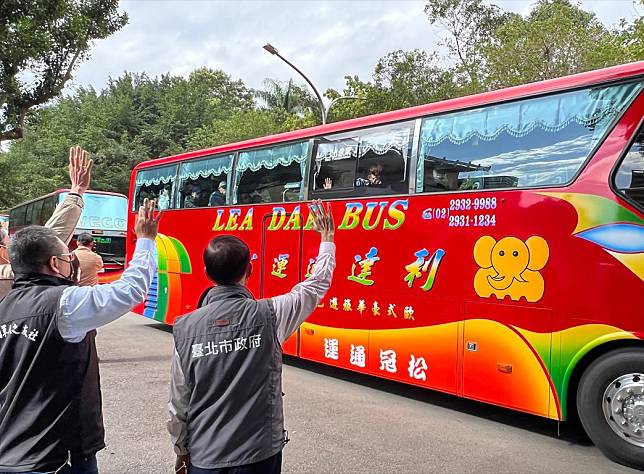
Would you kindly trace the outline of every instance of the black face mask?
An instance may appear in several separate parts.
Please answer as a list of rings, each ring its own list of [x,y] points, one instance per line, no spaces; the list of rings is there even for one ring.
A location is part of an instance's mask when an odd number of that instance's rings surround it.
[[[70,259],[69,264],[70,262],[70,272],[68,276],[61,276],[67,280],[73,285],[77,285],[79,281],[79,277],[80,263],[75,254]]]

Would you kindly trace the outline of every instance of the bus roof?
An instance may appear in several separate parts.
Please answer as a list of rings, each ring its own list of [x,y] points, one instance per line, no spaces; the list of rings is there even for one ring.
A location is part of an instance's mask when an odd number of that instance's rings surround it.
[[[69,192],[72,190],[64,188],[66,189],[59,189],[50,193],[38,197],[21,203],[9,209],[11,210],[30,204],[30,203],[39,201],[49,197],[58,195],[64,193]],[[87,194],[106,195],[122,197],[126,199],[128,198],[124,194],[112,192],[104,191],[93,190],[89,190],[84,193]]]
[[[242,149],[259,147],[281,142],[286,142],[334,133],[417,118],[417,117],[476,107],[554,92],[621,80],[644,75],[644,61],[631,63],[528,84],[446,100],[418,106],[322,125],[297,130],[204,149],[150,160],[140,163],[134,168],[133,173],[142,168],[172,163],[183,160],[236,151]]]

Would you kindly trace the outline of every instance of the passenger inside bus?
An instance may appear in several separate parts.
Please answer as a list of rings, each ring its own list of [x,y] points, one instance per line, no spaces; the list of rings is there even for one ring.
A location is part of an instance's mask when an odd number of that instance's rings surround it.
[[[159,210],[163,210],[168,209],[168,208],[170,204],[170,196],[168,188],[166,186],[161,192],[158,199],[157,206]]]
[[[354,194],[394,194],[406,192],[405,167],[405,162],[397,152],[391,152],[383,155],[367,152],[364,157],[358,160],[357,169],[358,178],[351,178],[356,174],[355,167],[348,173],[344,166],[337,166],[340,161],[348,162],[350,160],[324,161],[319,164],[319,171],[315,179],[315,189],[321,190],[360,188],[355,190]],[[349,163],[341,163],[345,165]]]
[[[299,192],[302,176],[300,164],[295,162],[286,166],[278,165],[271,169],[263,167],[256,171],[248,170],[244,171],[239,181],[237,189],[238,204],[251,204],[277,202],[281,202],[287,200],[296,200],[299,196]]]
[[[223,173],[219,175],[213,175],[206,177],[201,176],[197,179],[186,179],[181,181],[179,200],[179,208],[193,208],[226,205],[227,174]]]
[[[221,206],[226,204],[226,195],[227,185],[226,181],[220,181],[217,190],[213,191],[210,195],[208,205],[210,207]]]

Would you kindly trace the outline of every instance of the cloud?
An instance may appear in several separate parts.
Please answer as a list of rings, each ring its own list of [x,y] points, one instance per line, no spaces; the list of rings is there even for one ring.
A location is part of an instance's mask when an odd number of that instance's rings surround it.
[[[240,78],[250,87],[259,88],[266,76],[285,81],[293,77],[299,82],[304,82],[285,64],[260,48],[268,41],[307,74],[322,93],[328,88],[343,89],[345,75],[358,75],[363,79],[370,79],[378,59],[394,49],[410,50],[417,48],[428,51],[439,50],[440,30],[430,25],[424,13],[425,0],[369,1],[262,1],[123,0],[120,7],[129,14],[129,24],[110,38],[97,42],[92,49],[92,57],[80,65],[66,91],[81,85],[103,88],[110,77],[119,77],[125,70],[154,76],[166,73],[186,75],[198,67],[220,68],[235,78]],[[585,0],[581,6],[597,12],[604,23],[614,24],[619,18],[633,16],[631,0]],[[531,3],[523,0],[503,0],[495,2],[504,8],[525,13]]]

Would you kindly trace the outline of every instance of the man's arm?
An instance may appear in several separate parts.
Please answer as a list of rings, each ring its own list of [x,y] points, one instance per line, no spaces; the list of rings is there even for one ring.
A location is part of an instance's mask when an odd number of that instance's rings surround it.
[[[62,203],[57,207],[45,226],[51,228],[65,244],[69,243],[80,218],[83,207],[83,203],[82,196],[88,188],[91,180],[91,171],[93,162],[88,157],[88,153],[78,146],[70,148],[69,157],[69,172],[71,184],[70,192]]]
[[[49,220],[45,223],[45,227],[50,227],[65,244],[69,243],[80,218],[84,204],[81,195],[69,193],[65,198],[64,201],[57,206]]]
[[[81,342],[87,333],[116,319],[128,312],[135,306],[143,302],[157,268],[157,260],[155,240],[161,213],[154,217],[155,201],[145,200],[137,215],[134,230],[138,238],[133,258],[119,280],[109,284],[91,287],[83,287],[71,286],[64,289],[60,300],[58,316],[58,329],[63,339],[69,342]]]
[[[105,285],[80,287],[72,286],[65,289],[60,300],[58,320],[58,329],[63,338],[68,342],[77,343],[83,340],[87,332],[109,323],[129,312],[133,307],[143,302],[157,268],[156,247],[154,240],[147,238],[138,238],[133,258],[119,280]]]
[[[188,431],[187,428],[187,418],[189,403],[191,392],[185,381],[184,373],[181,367],[179,355],[175,349],[172,362],[170,390],[168,406],[170,419],[167,422],[167,428],[173,444],[175,453],[179,456],[185,456],[189,454],[187,446]]]
[[[321,242],[318,256],[311,276],[306,280],[296,285],[289,293],[275,297],[271,299],[276,314],[278,339],[282,344],[315,309],[330,287],[335,266],[335,244],[331,242]]]
[[[282,344],[313,311],[330,287],[335,265],[334,222],[329,203],[325,209],[320,199],[309,205],[310,211],[313,215],[313,229],[321,234],[321,241],[318,256],[311,277],[295,286],[289,293],[270,299],[276,314],[278,339]]]

